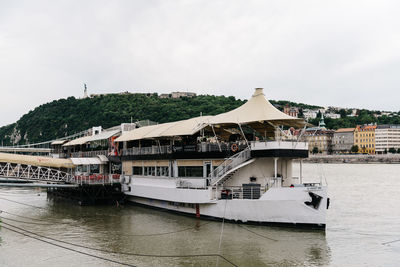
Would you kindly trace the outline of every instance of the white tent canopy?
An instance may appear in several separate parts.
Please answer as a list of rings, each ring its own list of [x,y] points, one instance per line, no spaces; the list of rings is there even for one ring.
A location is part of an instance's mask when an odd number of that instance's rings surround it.
[[[67,140],[56,140],[52,142],[51,145],[61,145],[69,141]]]
[[[118,142],[145,139],[164,137],[180,136],[187,135],[192,135],[204,127],[212,116],[204,116],[200,117],[192,118],[191,119],[161,124],[149,126],[138,128],[128,132],[123,133],[120,137],[115,140]]]
[[[107,163],[100,160],[102,159],[95,157],[93,158],[70,158],[70,159],[74,165],[98,165],[105,164]]]
[[[266,99],[262,88],[256,88],[255,92],[250,100],[241,106],[231,111],[214,116],[208,122],[213,125],[224,124],[245,124],[258,122],[262,123],[265,122],[269,122],[276,125],[283,124],[291,124],[294,126],[304,126],[304,120],[290,116],[280,111],[276,108]]]
[[[69,142],[63,145],[63,147],[69,146],[82,145],[88,142],[89,142],[92,137],[93,136],[86,136],[82,137],[72,140]]]
[[[82,145],[92,141],[95,141],[107,139],[121,132],[121,130],[112,130],[110,131],[104,131],[99,134],[90,136],[86,136],[82,137],[72,140],[67,143],[63,145],[64,147],[69,146]]]
[[[72,168],[74,167],[73,162],[69,159],[63,159],[46,157],[38,156],[23,155],[15,154],[4,153],[0,153],[0,162],[6,162],[20,164],[36,166],[42,166],[56,168]]]
[[[109,138],[115,135],[116,135],[122,131],[120,130],[114,130],[110,131],[104,131],[99,134],[92,136],[92,139],[91,137],[90,142],[93,141],[104,140]]]
[[[284,125],[298,127],[302,127],[306,124],[303,119],[292,117],[280,111],[276,108],[266,99],[262,88],[256,88],[255,92],[250,100],[241,106],[231,111],[214,116],[203,116],[180,121],[148,126],[136,129],[123,133],[120,137],[115,140],[118,142],[145,139],[177,136],[192,135],[205,127],[213,125],[248,124],[252,124],[252,127],[267,127],[266,124],[271,128],[274,126]]]

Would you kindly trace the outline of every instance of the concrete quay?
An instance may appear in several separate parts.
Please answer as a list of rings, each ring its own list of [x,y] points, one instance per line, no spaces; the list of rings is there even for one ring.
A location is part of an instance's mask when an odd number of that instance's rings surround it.
[[[303,162],[308,163],[342,163],[359,164],[372,163],[395,164],[400,164],[400,154],[386,154],[382,155],[310,155],[309,158],[303,160]]]

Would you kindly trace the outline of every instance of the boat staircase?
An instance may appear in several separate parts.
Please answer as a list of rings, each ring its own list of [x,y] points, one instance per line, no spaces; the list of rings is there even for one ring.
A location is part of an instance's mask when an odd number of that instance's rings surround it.
[[[238,153],[227,159],[210,174],[210,186],[218,186],[222,185],[226,182],[241,168],[255,161],[255,158],[251,158],[251,152],[250,148],[246,148],[246,149]]]

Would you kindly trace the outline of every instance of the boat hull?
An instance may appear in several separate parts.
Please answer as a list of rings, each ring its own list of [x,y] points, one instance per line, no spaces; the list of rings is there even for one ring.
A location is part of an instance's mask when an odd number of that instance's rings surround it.
[[[141,205],[197,217],[208,219],[224,220],[234,222],[241,223],[284,226],[319,229],[325,229],[326,221],[325,223],[327,204],[326,187],[314,187],[310,188],[302,187],[296,188],[272,188],[262,195],[260,199],[222,199],[198,204],[167,201],[169,200],[155,199],[128,195],[128,201]],[[310,196],[310,192],[321,197],[317,208],[310,204],[313,200]]]

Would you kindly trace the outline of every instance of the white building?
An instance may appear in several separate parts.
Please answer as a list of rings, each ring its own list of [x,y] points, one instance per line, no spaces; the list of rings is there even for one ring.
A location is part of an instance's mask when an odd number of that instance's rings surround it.
[[[304,109],[303,111],[303,115],[306,120],[313,119],[315,119],[316,118],[319,111],[320,110],[314,110]]]
[[[375,131],[375,145],[376,153],[379,154],[383,154],[385,150],[389,151],[390,148],[399,149],[400,147],[400,125],[378,125]]]
[[[188,97],[195,97],[196,95],[196,93],[192,92],[172,92],[171,94],[172,98]]]
[[[340,114],[332,113],[327,113],[326,112],[325,117],[333,119],[340,119],[341,117],[341,115]]]

